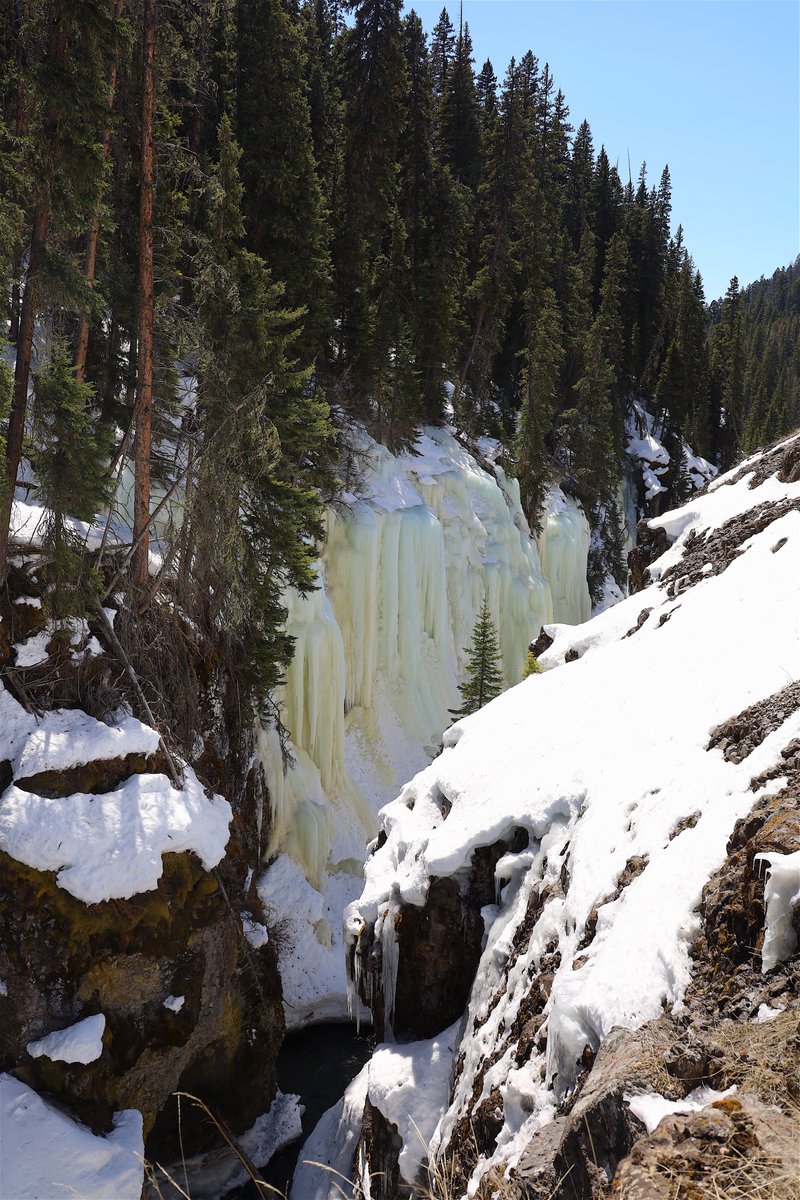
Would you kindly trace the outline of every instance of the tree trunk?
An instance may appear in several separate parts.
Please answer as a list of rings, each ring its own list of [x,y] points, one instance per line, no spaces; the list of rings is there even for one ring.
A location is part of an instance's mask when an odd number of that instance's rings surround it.
[[[24,80],[25,60],[22,44],[22,29],[23,17],[21,4],[16,2],[14,19],[17,34],[16,49],[17,69],[18,75],[16,95],[16,112],[15,127],[17,139],[25,138],[27,131],[24,97]],[[19,340],[21,295],[20,277],[23,256],[21,247],[17,247],[14,252],[12,263],[12,287],[11,291],[9,341],[16,346]]]
[[[0,514],[0,587],[5,583],[7,568],[7,555],[12,507],[21,458],[26,417],[35,320],[38,300],[38,277],[44,260],[47,236],[51,213],[49,193],[49,185],[53,168],[42,182],[40,197],[35,206],[28,266],[20,311],[12,405],[9,420],[6,450],[6,481]],[[53,63],[61,68],[65,60],[68,26],[66,17],[51,22],[49,38],[49,52]],[[55,141],[59,116],[54,104],[49,102],[45,116],[44,137],[49,144]]]
[[[100,216],[104,187],[102,179],[98,191],[95,211],[86,238],[84,256],[84,273],[88,286],[92,288],[95,280],[97,251],[100,227]],[[113,108],[115,100],[117,71],[116,54],[109,73],[107,112],[102,137],[103,165],[106,169],[110,156]],[[75,346],[75,376],[81,383],[84,379],[89,336],[89,314],[87,309],[81,311]],[[113,13],[115,21],[121,21],[124,9],[124,0],[114,0]]]
[[[154,153],[153,145],[155,32],[156,28],[156,0],[143,0],[143,83],[141,173],[139,243],[139,300],[136,416],[136,434],[134,448],[135,478],[133,540],[135,547],[132,563],[134,588],[138,594],[140,603],[145,605],[148,587],[149,547],[151,420],[152,414],[154,305],[153,244]]]

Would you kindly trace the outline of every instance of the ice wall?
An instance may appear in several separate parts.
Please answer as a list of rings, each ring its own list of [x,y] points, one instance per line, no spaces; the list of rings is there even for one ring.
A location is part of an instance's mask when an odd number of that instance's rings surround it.
[[[555,491],[539,543],[533,540],[520,505],[518,487],[491,461],[497,444],[481,442],[482,465],[445,429],[426,429],[410,453],[397,456],[364,435],[359,448],[369,463],[361,494],[327,514],[327,536],[320,558],[319,589],[309,597],[287,596],[288,630],[295,639],[295,651],[281,699],[297,766],[284,775],[274,733],[264,733],[259,741],[272,803],[268,858],[284,852],[300,865],[312,886],[324,891],[328,876],[359,871],[366,844],[375,832],[374,813],[437,752],[452,709],[461,702],[458,688],[478,611],[485,595],[499,634],[504,675],[508,685],[520,680],[529,644],[545,623],[584,620],[589,610],[586,569],[590,530],[576,502]]]

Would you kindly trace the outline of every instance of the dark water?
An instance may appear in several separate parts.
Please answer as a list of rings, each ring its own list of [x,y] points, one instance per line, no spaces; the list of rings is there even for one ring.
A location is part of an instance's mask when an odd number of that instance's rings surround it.
[[[259,1175],[265,1182],[287,1194],[301,1148],[325,1111],[336,1103],[370,1056],[373,1046],[369,1031],[357,1034],[354,1026],[346,1024],[324,1024],[288,1035],[281,1050],[277,1065],[278,1086],[283,1093],[299,1095],[305,1110],[302,1120],[303,1138],[277,1153]],[[258,1192],[251,1182],[227,1194],[226,1200],[259,1200]]]

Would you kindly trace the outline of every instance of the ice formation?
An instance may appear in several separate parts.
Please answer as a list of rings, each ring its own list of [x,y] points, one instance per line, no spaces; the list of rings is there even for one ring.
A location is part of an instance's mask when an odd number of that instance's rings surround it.
[[[335,886],[340,899],[357,895],[366,843],[376,832],[375,811],[395,794],[400,784],[437,752],[452,709],[460,703],[458,684],[484,594],[498,630],[506,683],[519,681],[529,645],[546,622],[586,619],[590,605],[586,579],[589,527],[577,503],[555,490],[538,543],[532,538],[520,506],[518,485],[494,461],[500,446],[484,438],[479,445],[480,462],[446,429],[425,429],[409,454],[396,456],[363,434],[359,449],[369,464],[360,497],[327,514],[327,535],[320,562],[318,590],[305,598],[289,594],[287,630],[297,640],[282,696],[285,723],[291,733],[295,767],[284,774],[275,733],[263,731],[258,741],[270,791],[272,833],[267,856],[288,855],[318,893]],[[323,985],[319,970],[309,993],[292,991],[302,972],[282,961],[289,1024],[303,1023],[308,1005],[321,1012]],[[320,959],[312,938],[337,946],[337,936],[319,901],[318,911],[304,927],[315,931],[296,952],[299,959]],[[345,995],[340,954],[323,956],[330,994]],[[309,902],[296,875],[291,895],[301,909]],[[294,942],[303,935],[295,919]],[[293,902],[279,906],[292,914]],[[280,859],[266,874],[280,870]]]
[[[635,1028],[681,1002],[691,976],[690,950],[703,886],[722,863],[734,825],[760,797],[782,790],[786,778],[774,770],[784,748],[800,734],[800,712],[791,712],[739,763],[708,745],[712,729],[800,677],[800,611],[796,602],[800,564],[800,484],[770,476],[757,484],[748,468],[712,482],[706,494],[650,522],[664,529],[673,544],[651,568],[651,586],[580,626],[548,625],[554,643],[541,658],[544,669],[447,731],[444,752],[406,785],[397,799],[382,809],[382,841],[366,864],[364,894],[347,912],[347,939],[360,947],[388,907],[424,904],[431,879],[467,871],[473,850],[526,830],[529,848],[501,860],[496,878],[499,903],[486,911],[487,939],[463,1021],[461,1070],[431,1143],[444,1149],[455,1126],[497,1088],[505,1121],[493,1156],[477,1168],[513,1164],[571,1087],[584,1049],[595,1051],[613,1027]],[[775,504],[775,518],[743,542],[738,554],[688,582],[664,578],[692,544],[734,517]],[[796,856],[771,855],[764,967],[791,951],[786,916],[798,892]],[[559,958],[544,1013],[546,1045],[519,1066],[509,1037],[535,977],[556,946]],[[521,949],[515,947],[514,935],[541,896],[541,910]],[[758,630],[757,646],[744,664],[739,651],[742,629]],[[641,866],[620,891],[620,877],[632,860]],[[594,935],[583,941],[591,911],[597,911]]]
[[[767,872],[765,890],[766,914],[766,924],[762,955],[762,970],[765,974],[778,963],[787,960],[797,947],[797,938],[792,921],[794,908],[800,903],[800,849],[793,854],[763,853],[756,856],[756,861],[765,863]]]

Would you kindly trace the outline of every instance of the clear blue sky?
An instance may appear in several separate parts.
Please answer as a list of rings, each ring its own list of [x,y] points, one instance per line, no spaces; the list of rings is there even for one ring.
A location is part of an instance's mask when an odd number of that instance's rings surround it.
[[[489,56],[500,81],[513,54],[517,59],[528,49],[549,66],[565,95],[574,127],[588,119],[597,151],[602,143],[625,181],[629,154],[635,181],[642,160],[647,162],[649,181],[657,183],[664,163],[669,163],[673,187],[673,227],[683,224],[686,244],[703,276],[707,301],[723,294],[732,274],[744,285],[793,261],[800,250],[800,2],[796,0],[463,0],[464,19],[469,23],[478,69]],[[457,26],[459,0],[405,0],[406,8],[415,8],[430,34],[444,5]]]

